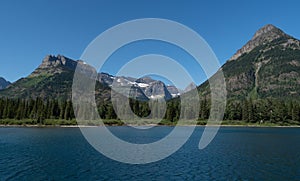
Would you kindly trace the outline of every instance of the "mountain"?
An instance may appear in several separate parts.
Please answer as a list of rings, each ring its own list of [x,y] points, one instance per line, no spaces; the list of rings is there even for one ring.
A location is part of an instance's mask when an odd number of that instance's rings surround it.
[[[137,92],[138,99],[143,99],[141,100],[150,99],[159,99],[164,98],[162,99],[168,100],[172,98],[180,95],[180,93],[176,87],[174,86],[167,86],[161,81],[152,79],[151,77],[144,77],[136,79],[136,78],[121,76],[113,76],[106,73],[100,73],[99,76],[98,80],[102,83],[111,87],[114,84],[115,87],[131,87],[132,91]],[[143,98],[144,95],[147,98]],[[123,90],[118,90],[121,91]]]
[[[71,97],[73,76],[77,65],[81,63],[81,74],[88,75],[95,70],[83,61],[79,60],[75,61],[62,55],[52,56],[54,55],[48,55],[43,60],[41,64],[26,78],[22,78],[14,83],[6,89],[0,91],[0,97],[21,98],[33,98],[40,97],[44,99],[48,98],[63,99],[70,99]],[[101,89],[96,91],[98,98],[109,100],[110,98],[110,91],[113,84],[116,92],[126,95],[124,92],[125,88],[130,89],[129,93],[129,97],[144,101],[151,99],[158,99],[162,98],[167,100],[172,98],[172,96],[163,82],[151,79],[150,77],[145,77],[138,79],[130,77],[118,76],[113,76],[106,73],[99,73],[97,79],[99,84],[96,88]]]
[[[172,85],[168,85],[167,88],[167,89],[173,98],[179,96],[183,93],[183,91],[179,89]]]
[[[227,88],[228,96],[229,99],[262,98],[295,99],[300,97],[300,78],[299,80],[300,72],[300,41],[289,35],[288,35],[278,28],[272,25],[266,25],[256,32],[250,41],[249,41],[230,58],[221,68],[224,74]],[[198,89],[201,95],[209,95],[209,85],[207,80],[206,82],[199,86]]]
[[[150,77],[142,77],[144,78],[140,78],[135,81],[139,87],[141,87],[144,93],[145,91],[145,95],[151,99],[159,99],[163,98],[167,100],[171,99],[172,97],[172,96],[164,83],[161,81],[154,80]]]
[[[150,77],[144,77],[136,79],[136,78],[121,76],[113,76],[106,73],[101,73],[99,74],[99,78],[98,80],[102,83],[111,87],[114,85],[114,89],[119,88],[118,92],[122,93],[122,88],[123,90],[125,86],[131,88],[131,92],[136,92],[136,95],[137,99],[141,100],[158,99],[163,99],[168,100],[174,97],[179,95],[179,93],[178,93],[171,95],[167,87],[163,82],[156,80],[155,80]],[[173,91],[175,91],[176,87],[173,86],[172,92]]]
[[[77,64],[82,64],[81,74],[87,74],[93,70],[93,68],[87,65],[81,60],[75,61],[66,57],[60,55],[56,56],[49,55],[44,58],[42,62],[30,75],[25,78],[22,78],[12,84],[7,88],[0,91],[0,97],[17,98],[36,98],[38,97],[44,99],[54,99],[65,100],[71,98],[72,90],[72,84],[74,72]],[[98,91],[98,96],[104,99],[110,95],[110,89],[105,86],[101,85],[101,86],[96,87],[102,91]]]
[[[0,77],[0,90],[5,88],[11,84],[10,82],[5,80],[4,78]]]

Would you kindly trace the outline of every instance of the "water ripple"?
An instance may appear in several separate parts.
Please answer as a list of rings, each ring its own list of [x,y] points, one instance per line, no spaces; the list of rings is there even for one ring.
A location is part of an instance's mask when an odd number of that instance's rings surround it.
[[[167,158],[158,162],[144,165],[134,165],[124,164],[111,160],[100,154],[87,143],[77,128],[0,128],[0,180],[143,180],[141,181],[150,180],[297,180],[300,176],[300,129],[284,128],[221,128],[217,136],[209,146],[203,150],[199,150],[197,146],[203,131],[203,127],[198,127],[190,139],[179,151]],[[138,142],[147,142],[155,140],[161,135],[168,133],[173,128],[165,127],[160,127],[155,129],[154,133],[141,133],[127,132],[125,127],[111,127],[114,133],[118,133],[119,138],[126,137],[125,139]]]

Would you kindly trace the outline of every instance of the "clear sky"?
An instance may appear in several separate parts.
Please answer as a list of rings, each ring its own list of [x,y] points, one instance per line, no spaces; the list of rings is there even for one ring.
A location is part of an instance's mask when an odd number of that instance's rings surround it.
[[[83,0],[0,0],[0,20],[1,24],[0,33],[0,46],[1,58],[0,75],[10,81],[14,81],[31,73],[41,62],[44,57],[48,54],[54,55],[61,54],[74,59],[79,59],[85,48],[94,38],[107,29],[125,21],[141,18],[163,18],[173,20],[183,24],[191,28],[201,35],[209,44],[222,64],[228,59],[243,45],[251,38],[255,31],[266,24],[273,24],[296,38],[300,39],[300,25],[299,21],[300,13],[299,9],[300,5],[300,1],[295,0],[279,1],[265,1],[261,0],[243,1],[238,0],[234,1],[210,0],[204,1],[198,0],[192,1],[160,0],[104,0],[97,0],[95,1]],[[120,53],[119,58],[123,57],[132,58],[143,53],[144,50],[132,54],[124,48]],[[116,73],[118,67],[111,65],[107,65],[104,70],[105,71],[112,74]],[[164,54],[172,53],[173,48],[165,48]],[[154,42],[149,42],[151,48],[147,53],[156,53],[151,45]],[[129,46],[127,50],[137,49]]]

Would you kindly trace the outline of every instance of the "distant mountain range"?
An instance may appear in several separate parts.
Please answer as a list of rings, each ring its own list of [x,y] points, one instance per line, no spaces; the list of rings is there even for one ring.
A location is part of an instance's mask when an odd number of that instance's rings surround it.
[[[299,99],[300,95],[300,41],[285,33],[278,28],[272,25],[266,25],[257,31],[252,38],[227,61],[221,68],[225,77],[229,100],[239,100],[247,98],[258,99],[271,98],[286,99]],[[49,98],[56,99],[71,99],[71,92],[73,76],[77,64],[85,65],[81,60],[75,61],[62,55],[53,56],[48,54],[44,59],[39,67],[35,70],[27,77],[19,80],[11,84],[2,78],[0,80],[0,97],[19,98],[33,98],[40,97],[45,99]],[[154,80],[149,77],[136,78],[120,76],[117,77],[106,73],[98,73],[98,84],[96,92],[96,96],[109,101],[111,87],[113,83],[122,87],[131,87],[130,97],[140,100],[160,99],[161,98],[168,100],[180,95],[183,92],[172,86],[168,86],[158,80]],[[199,95],[209,97],[210,92],[208,80],[198,87]],[[82,71],[89,71],[90,67],[86,65],[86,70]]]
[[[87,72],[92,68],[80,60],[76,61],[61,55],[56,56],[48,55],[43,60],[39,67],[32,72],[28,77],[20,79],[12,84],[7,88],[3,86],[5,89],[0,92],[0,96],[12,98],[34,98],[39,97],[47,99],[47,98],[62,99],[71,99],[71,90],[74,71],[78,63],[84,66]],[[102,99],[109,99],[110,95],[110,89],[113,83],[115,86],[123,88],[126,87],[131,87],[130,96],[132,98],[145,101],[152,99],[163,99],[168,100],[181,94],[175,86],[167,86],[161,81],[153,79],[149,77],[136,78],[120,76],[117,77],[106,73],[99,73],[97,80],[101,85],[97,91]]]

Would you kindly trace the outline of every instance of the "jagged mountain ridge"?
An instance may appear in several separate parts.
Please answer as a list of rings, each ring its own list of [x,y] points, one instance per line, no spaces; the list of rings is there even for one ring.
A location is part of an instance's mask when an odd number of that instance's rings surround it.
[[[227,89],[229,99],[262,98],[295,99],[300,97],[300,78],[299,80],[300,72],[300,41],[285,33],[278,28],[272,25],[266,25],[256,32],[250,41],[239,50],[224,64],[221,69],[224,73]],[[207,80],[206,82],[199,86],[198,89],[201,95],[209,95],[209,85]]]
[[[76,61],[61,55],[54,56],[52,55],[47,55],[39,66],[27,77],[19,80],[11,85],[8,90],[4,90],[0,92],[0,96],[5,96],[17,98],[19,97],[23,98],[34,97],[44,97],[54,98],[58,97],[62,99],[71,99],[71,90],[74,71],[75,71],[77,64],[81,64],[81,73],[88,75],[95,70],[83,61],[79,60]],[[105,73],[99,73],[97,79],[103,88],[109,89],[113,83],[121,89],[125,87],[130,88],[129,96],[136,99],[146,101],[150,99],[158,99],[163,98],[167,100],[172,98],[172,96],[163,82],[151,79],[150,77],[146,77],[138,79],[121,76],[116,77]],[[109,99],[107,89],[105,95]],[[102,93],[102,90],[96,92]],[[140,82],[143,80],[148,82]]]

